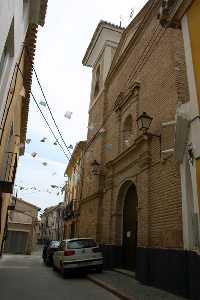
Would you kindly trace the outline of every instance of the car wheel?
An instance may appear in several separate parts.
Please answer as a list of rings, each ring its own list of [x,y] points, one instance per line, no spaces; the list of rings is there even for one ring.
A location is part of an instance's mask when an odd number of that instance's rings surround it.
[[[101,273],[103,271],[103,267],[102,266],[98,266],[97,268],[96,266],[96,271],[97,273]]]

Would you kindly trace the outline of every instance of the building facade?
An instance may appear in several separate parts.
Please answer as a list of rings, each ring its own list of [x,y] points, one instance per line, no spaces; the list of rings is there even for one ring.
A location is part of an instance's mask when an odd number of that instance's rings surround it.
[[[61,240],[63,239],[64,231],[64,203],[60,202],[58,205],[46,208],[41,216],[41,241],[45,242],[47,240]]]
[[[65,176],[67,176],[67,182],[65,186],[64,207],[65,205],[64,218],[65,219],[64,226],[64,239],[70,238],[77,237],[79,236],[79,220],[80,204],[80,200],[82,196],[82,182],[84,174],[83,173],[83,167],[84,155],[86,143],[85,141],[80,141],[76,146],[73,152],[65,172]]]
[[[15,209],[10,212],[8,219],[8,227],[5,246],[4,251],[8,253],[21,254],[29,254],[36,249],[37,243],[37,233],[38,213],[40,209],[34,205],[21,199],[13,197],[15,202]]]
[[[99,243],[103,244],[106,264],[113,266],[119,266],[136,271],[136,276],[140,281],[163,288],[183,295],[187,293],[185,286],[185,253],[183,239],[181,180],[179,164],[175,157],[174,152],[175,145],[174,140],[177,105],[187,103],[189,96],[184,51],[184,42],[181,30],[167,29],[162,27],[157,16],[161,1],[155,0],[150,0],[133,20],[126,29],[104,22],[100,22],[92,38],[83,60],[84,65],[92,68],[91,101],[89,111],[88,137],[85,156],[83,188],[80,213],[80,236],[89,236],[97,239]]]
[[[200,57],[200,40],[198,36],[198,29],[200,22],[200,1],[185,0],[187,1],[181,1],[162,3],[160,10],[160,21],[163,27],[168,28],[173,28],[176,30],[182,30],[184,45],[185,56],[187,72],[187,78],[189,90],[189,95],[188,102],[184,104],[180,103],[177,109],[176,131],[175,136],[176,142],[175,147],[176,157],[180,164],[180,168],[182,188],[182,200],[183,236],[184,248],[187,252],[186,267],[189,271],[187,283],[189,286],[189,296],[193,299],[198,299],[200,292],[198,281],[200,274],[200,258],[199,254],[200,248],[200,138],[199,134],[200,130]]]
[[[45,17],[47,0],[21,0],[17,1],[11,0],[6,1],[0,1],[0,32],[1,36],[0,47],[0,255],[2,251],[6,235],[6,222],[8,218],[9,211],[8,210],[11,200],[19,156],[24,154],[26,135],[30,93],[32,77],[32,67],[34,58],[38,25],[43,25]]]

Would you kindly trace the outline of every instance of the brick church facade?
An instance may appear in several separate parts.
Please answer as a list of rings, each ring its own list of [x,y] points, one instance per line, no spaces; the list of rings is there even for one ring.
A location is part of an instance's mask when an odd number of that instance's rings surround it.
[[[106,22],[101,21],[96,29],[83,59],[83,65],[92,68],[91,99],[90,103],[87,144],[85,155],[84,174],[79,224],[79,236],[89,236],[97,239],[103,246],[105,253],[105,262],[110,266],[121,266],[125,268],[135,270],[137,278],[143,282],[159,286],[183,295],[187,294],[184,285],[184,251],[182,225],[181,180],[179,166],[174,156],[174,144],[176,109],[179,104],[188,101],[188,91],[184,55],[183,40],[181,30],[166,29],[161,26],[157,16],[159,10],[160,0],[150,0],[132,21],[126,29]],[[150,127],[146,132],[138,127],[138,122],[145,111],[152,119]]]

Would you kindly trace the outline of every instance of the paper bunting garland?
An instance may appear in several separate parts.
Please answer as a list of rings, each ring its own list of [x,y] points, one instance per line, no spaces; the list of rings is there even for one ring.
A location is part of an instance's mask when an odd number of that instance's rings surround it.
[[[47,104],[45,103],[47,102],[41,101],[38,103],[42,106],[46,107]]]
[[[52,188],[58,188],[58,186],[56,185],[51,185]]]
[[[25,90],[23,85],[19,93],[19,94],[21,97],[25,97]]]
[[[92,130],[90,131],[94,130],[94,128],[93,124],[92,124],[88,126],[88,130]]]
[[[124,143],[127,145],[125,146],[130,146],[130,144],[129,140],[125,140]]]
[[[100,134],[105,133],[107,131],[103,128],[102,127],[99,131]]]
[[[49,164],[47,162],[43,162],[42,165],[47,166]]]
[[[72,113],[73,112],[67,111],[66,112],[64,116],[65,117],[69,119],[71,119]]]
[[[44,143],[45,142],[47,138],[45,137],[44,137],[39,141]]]
[[[26,139],[26,143],[29,144],[31,141],[30,137],[29,139]]]
[[[33,158],[36,157],[37,153],[35,152],[34,151],[31,155]]]
[[[22,144],[18,144],[18,148],[20,149],[25,147],[25,144],[21,143]]]

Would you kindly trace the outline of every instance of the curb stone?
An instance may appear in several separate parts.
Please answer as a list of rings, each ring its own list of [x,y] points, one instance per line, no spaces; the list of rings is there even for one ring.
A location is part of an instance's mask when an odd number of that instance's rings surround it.
[[[87,278],[91,281],[107,290],[118,297],[123,300],[137,300],[137,299],[122,292],[113,287],[109,284],[106,283],[102,280],[100,280],[91,275],[88,275]]]

